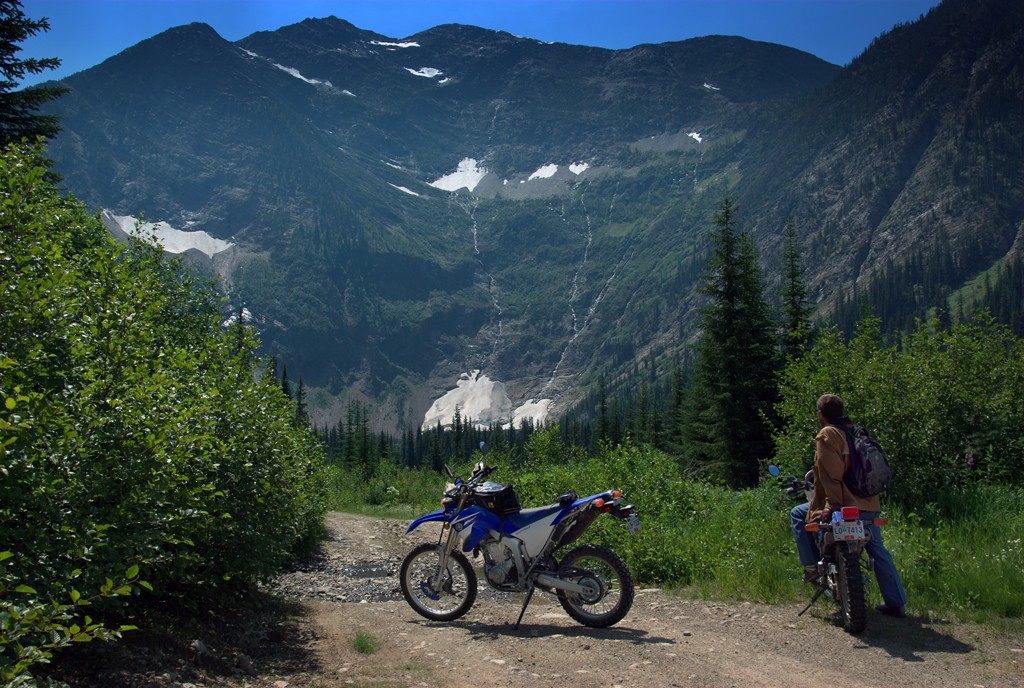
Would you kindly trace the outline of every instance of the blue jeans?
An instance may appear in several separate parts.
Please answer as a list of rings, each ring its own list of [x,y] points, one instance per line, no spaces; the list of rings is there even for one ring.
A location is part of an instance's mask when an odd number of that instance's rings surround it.
[[[866,530],[870,532],[870,539],[865,548],[869,557],[873,562],[874,574],[885,605],[891,607],[906,605],[907,596],[891,555],[884,545],[880,528],[870,523],[878,516],[878,512],[861,511],[861,518],[865,523]],[[807,532],[804,528],[809,507],[809,502],[795,507],[791,511],[792,529],[800,562],[803,565],[816,564],[820,558],[816,534]]]

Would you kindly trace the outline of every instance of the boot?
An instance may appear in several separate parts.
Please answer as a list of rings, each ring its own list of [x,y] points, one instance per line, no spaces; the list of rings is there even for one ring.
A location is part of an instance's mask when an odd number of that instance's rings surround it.
[[[817,564],[803,565],[803,581],[810,583],[816,581],[819,577]]]

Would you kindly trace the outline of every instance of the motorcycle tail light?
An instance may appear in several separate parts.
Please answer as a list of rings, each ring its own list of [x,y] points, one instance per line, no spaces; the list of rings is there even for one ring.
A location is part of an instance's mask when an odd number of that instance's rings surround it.
[[[842,507],[841,512],[842,518],[845,520],[854,520],[858,519],[860,515],[860,511],[858,507]]]

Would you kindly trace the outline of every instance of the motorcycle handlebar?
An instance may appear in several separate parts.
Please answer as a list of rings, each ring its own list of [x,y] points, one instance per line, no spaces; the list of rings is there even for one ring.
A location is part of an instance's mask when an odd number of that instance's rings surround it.
[[[484,478],[485,478],[498,469],[494,466],[490,467],[483,466],[481,462],[473,471],[470,476],[468,483],[471,484],[475,484]]]
[[[795,478],[788,478],[786,485],[786,495],[792,495],[798,492],[810,489],[809,485],[804,481],[799,480]]]

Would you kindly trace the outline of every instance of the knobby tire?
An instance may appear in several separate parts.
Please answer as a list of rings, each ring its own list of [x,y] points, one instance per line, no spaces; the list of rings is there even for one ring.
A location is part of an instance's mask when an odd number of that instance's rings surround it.
[[[866,625],[866,607],[864,582],[860,566],[859,553],[849,550],[846,543],[837,543],[835,554],[837,574],[837,595],[840,606],[841,619],[845,630],[850,633],[859,633],[863,631]]]
[[[634,585],[630,572],[621,558],[609,548],[593,545],[582,545],[569,552],[560,562],[560,575],[577,582],[586,579],[600,581],[602,593],[598,599],[586,600],[571,592],[559,590],[557,596],[563,608],[574,620],[588,627],[599,628],[609,627],[621,620],[628,613],[634,598]]]
[[[411,607],[420,615],[430,620],[446,622],[461,618],[473,605],[477,595],[477,577],[467,558],[460,552],[454,549],[450,554],[440,589],[433,589],[430,583],[439,563],[441,545],[425,543],[413,549],[403,562],[400,573],[400,584],[403,595]]]

